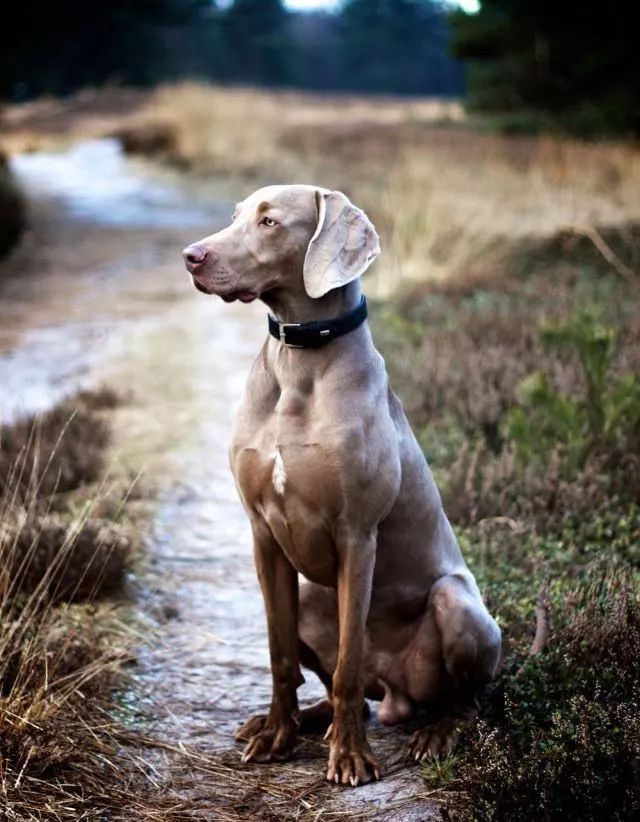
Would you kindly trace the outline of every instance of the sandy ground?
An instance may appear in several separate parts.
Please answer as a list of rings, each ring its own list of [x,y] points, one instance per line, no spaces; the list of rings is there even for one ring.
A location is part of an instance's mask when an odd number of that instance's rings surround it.
[[[154,496],[148,526],[146,567],[132,581],[141,636],[130,701],[138,709],[140,730],[167,743],[145,751],[150,789],[174,800],[178,819],[345,819],[424,820],[440,817],[417,768],[404,759],[408,734],[371,723],[371,741],[387,773],[381,782],[354,790],[329,787],[323,780],[327,747],[319,738],[301,739],[294,760],[278,767],[242,766],[232,731],[251,713],[268,707],[270,681],[262,604],[253,568],[247,522],[236,495],[226,456],[230,425],[250,363],[265,334],[264,307],[228,305],[193,291],[181,266],[179,249],[226,220],[230,206],[220,191],[190,189],[178,178],[121,158],[114,143],[101,141],[57,154],[38,154],[14,159],[15,170],[32,196],[32,229],[0,271],[0,406],[4,418],[45,407],[77,386],[107,382],[121,391],[127,400],[115,417],[114,471],[142,471],[141,485]],[[312,674],[300,692],[303,704],[322,693]]]

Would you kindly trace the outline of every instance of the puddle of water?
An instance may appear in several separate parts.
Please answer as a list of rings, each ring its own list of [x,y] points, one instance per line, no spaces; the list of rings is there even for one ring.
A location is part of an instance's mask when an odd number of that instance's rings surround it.
[[[28,332],[19,347],[0,356],[0,423],[9,424],[21,417],[45,411],[71,393],[79,389],[90,387],[94,381],[93,370],[100,359],[109,360],[124,344],[123,328],[119,325],[87,322],[40,329]]]
[[[67,150],[55,152],[40,152],[16,155],[11,162],[12,171],[31,195],[53,197],[65,207],[72,219],[126,228],[131,228],[190,225],[203,221],[207,215],[207,202],[194,202],[202,195],[197,195],[193,187],[178,184],[175,179],[169,184],[154,178],[145,165],[128,159],[124,154],[118,140],[114,138],[85,141]]]

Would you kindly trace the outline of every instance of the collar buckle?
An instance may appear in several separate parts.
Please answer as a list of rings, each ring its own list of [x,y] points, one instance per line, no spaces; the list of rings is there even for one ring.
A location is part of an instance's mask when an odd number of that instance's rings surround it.
[[[296,348],[300,348],[304,346],[291,344],[286,340],[287,329],[290,328],[300,327],[303,324],[299,323],[290,323],[278,322],[278,326],[279,338],[281,342],[289,347]]]

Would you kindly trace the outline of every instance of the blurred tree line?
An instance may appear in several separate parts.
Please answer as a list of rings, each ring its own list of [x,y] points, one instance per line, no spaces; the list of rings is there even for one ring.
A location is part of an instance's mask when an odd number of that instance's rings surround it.
[[[232,3],[213,0],[116,0],[94,4],[82,0],[37,1],[12,4],[5,12],[0,37],[0,98],[21,99],[45,93],[63,95],[83,87],[110,82],[138,85],[188,78],[224,82],[318,89],[458,96],[463,89],[462,67],[449,53],[448,13],[439,0],[345,0],[337,13],[295,13],[286,9],[280,0],[236,0]]]
[[[637,19],[638,3],[634,0],[623,0],[609,6],[584,0],[482,0],[480,12],[471,16],[458,11],[451,17],[454,55],[468,63],[469,102],[479,110],[510,114],[512,128],[529,131],[534,127],[558,126],[585,135],[603,132],[628,132],[640,134],[640,63],[636,32],[632,20]]]

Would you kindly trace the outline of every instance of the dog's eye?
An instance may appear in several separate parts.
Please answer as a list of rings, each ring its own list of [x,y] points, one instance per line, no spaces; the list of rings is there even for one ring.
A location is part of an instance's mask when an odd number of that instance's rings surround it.
[[[278,224],[277,223],[273,218],[267,216],[263,218],[260,222],[261,225],[264,225],[268,227],[272,227]]]

